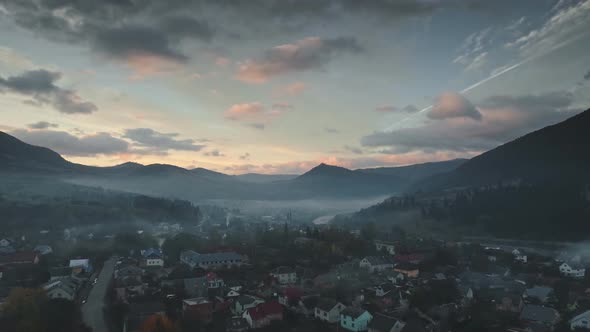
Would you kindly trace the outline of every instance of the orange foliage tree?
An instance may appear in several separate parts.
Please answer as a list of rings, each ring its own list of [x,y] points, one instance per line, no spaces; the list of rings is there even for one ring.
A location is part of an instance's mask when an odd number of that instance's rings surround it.
[[[170,319],[163,315],[155,314],[146,319],[143,323],[141,327],[140,332],[176,332],[177,330],[176,326]]]

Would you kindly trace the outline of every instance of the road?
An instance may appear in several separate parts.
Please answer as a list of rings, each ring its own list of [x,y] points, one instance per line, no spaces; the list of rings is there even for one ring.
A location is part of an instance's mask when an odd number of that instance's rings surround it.
[[[104,307],[104,302],[108,286],[112,278],[117,258],[112,257],[104,263],[96,284],[91,290],[86,303],[82,305],[82,313],[84,321],[92,330],[94,332],[106,332],[109,331],[105,322],[103,307]],[[92,282],[93,280],[88,281]]]

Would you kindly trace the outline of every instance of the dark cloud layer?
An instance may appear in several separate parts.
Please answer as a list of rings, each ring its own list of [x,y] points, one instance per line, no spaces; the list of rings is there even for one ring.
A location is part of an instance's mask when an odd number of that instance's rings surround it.
[[[590,70],[584,75],[584,79],[586,80],[590,80]]]
[[[315,37],[304,38],[293,43],[277,46],[265,51],[260,57],[245,62],[240,65],[237,78],[243,81],[257,83],[264,82],[275,76],[297,71],[303,71],[322,67],[332,60],[335,56],[345,53],[358,53],[364,50],[355,38],[349,37],[341,37],[330,39]]]
[[[29,124],[28,127],[28,128],[33,129],[42,129],[55,128],[60,127],[56,124],[45,121],[40,121],[38,122]]]
[[[15,76],[10,76],[6,78],[0,77],[0,91],[6,90],[31,97],[35,102],[31,104],[50,104],[60,112],[68,114],[88,114],[94,112],[98,109],[93,103],[83,100],[74,90],[64,89],[57,86],[55,82],[61,78],[61,73],[41,69],[27,71]]]
[[[157,150],[164,151],[168,150],[187,151],[199,151],[205,147],[205,145],[197,144],[197,141],[193,139],[178,139],[179,133],[161,133],[149,128],[136,128],[134,129],[127,129],[123,137],[132,140],[135,146],[152,150]]]
[[[484,99],[478,106],[481,117],[480,121],[464,121],[451,117],[429,122],[422,126],[411,128],[404,128],[388,132],[376,132],[361,138],[361,144],[368,147],[383,148],[382,153],[402,153],[412,151],[434,152],[438,151],[475,152],[488,150],[530,132],[551,124],[559,122],[575,114],[581,110],[571,108],[574,96],[566,92],[554,92],[537,95],[511,96],[494,96]],[[456,111],[448,110],[452,113],[458,113],[463,110]],[[464,105],[458,104],[460,108]]]
[[[114,137],[107,133],[99,133],[91,135],[86,135],[78,137],[64,131],[40,130],[35,130],[31,131],[19,129],[11,132],[12,135],[30,144],[47,147],[61,154],[68,156],[81,156],[85,157],[99,155],[108,155],[120,153],[124,153],[129,151],[129,144],[124,140]]]

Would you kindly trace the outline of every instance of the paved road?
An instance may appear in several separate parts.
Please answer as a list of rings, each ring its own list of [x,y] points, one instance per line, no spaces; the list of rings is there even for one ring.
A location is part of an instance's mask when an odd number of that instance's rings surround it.
[[[92,330],[94,332],[107,332],[108,330],[105,322],[103,309],[104,305],[105,296],[115,268],[116,258],[112,257],[104,263],[103,267],[98,277],[97,283],[91,290],[86,303],[82,305],[82,313],[84,321]],[[92,282],[93,280],[88,281]]]

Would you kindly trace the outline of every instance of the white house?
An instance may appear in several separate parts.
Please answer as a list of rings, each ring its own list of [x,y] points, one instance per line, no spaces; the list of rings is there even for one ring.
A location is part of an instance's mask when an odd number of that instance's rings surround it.
[[[362,259],[359,263],[359,267],[367,270],[371,273],[376,272],[380,272],[389,269],[393,269],[393,263],[388,260],[384,258],[372,256],[369,256]]]
[[[341,312],[341,317],[340,322],[340,326],[346,330],[355,332],[362,331],[366,331],[373,317],[368,311],[358,308],[347,308]]]
[[[11,245],[11,241],[5,238],[1,238],[3,239],[0,239],[0,247],[6,247]]]
[[[77,290],[80,286],[79,281],[71,277],[63,278],[51,281],[43,285],[42,288],[46,290],[47,296],[52,299],[59,298],[70,300],[74,300]]]
[[[376,249],[378,252],[382,252],[384,250],[391,255],[395,255],[395,245],[392,243],[380,241],[375,241],[375,245]]]
[[[277,279],[280,284],[293,284],[297,282],[297,275],[295,270],[289,267],[282,266],[277,268],[270,273],[270,275]]]
[[[250,308],[254,308],[259,304],[264,303],[264,300],[261,299],[253,296],[247,295],[242,295],[238,297],[237,297],[232,308],[231,309],[233,314],[236,315],[242,315],[243,312]]]
[[[570,330],[583,329],[590,329],[590,310],[588,310],[572,318],[569,322],[570,326]]]
[[[141,261],[142,266],[149,267],[163,267],[164,265],[163,254],[161,249],[148,248],[150,249],[143,250],[141,251],[142,259],[142,263]]]
[[[314,318],[330,323],[335,323],[339,321],[341,312],[346,308],[343,304],[334,300],[330,299],[321,299],[316,306],[314,312]]]
[[[561,274],[568,277],[577,278],[584,278],[585,274],[585,268],[581,266],[572,263],[571,265],[565,262],[559,266],[559,270]]]

